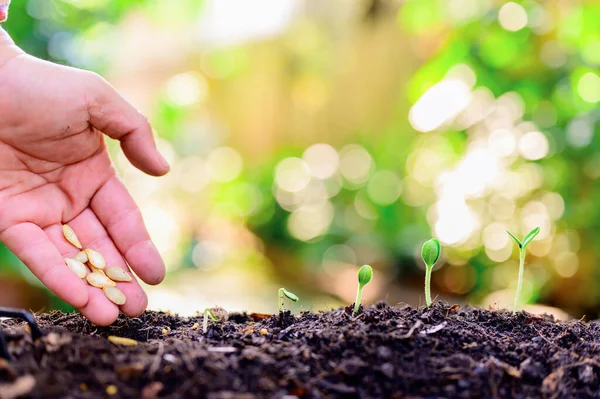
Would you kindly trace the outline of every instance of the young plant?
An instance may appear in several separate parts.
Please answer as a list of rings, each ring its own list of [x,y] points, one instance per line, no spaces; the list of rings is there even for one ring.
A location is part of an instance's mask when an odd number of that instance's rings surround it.
[[[203,324],[203,333],[206,333],[208,329],[208,321],[209,317],[215,322],[223,322],[228,320],[228,312],[224,308],[218,307],[208,308],[204,309]]]
[[[354,306],[353,310],[353,314],[357,313],[360,307],[362,296],[362,292],[365,286],[371,281],[373,276],[373,272],[372,267],[368,265],[364,265],[359,269],[358,276],[358,285],[356,297]]]
[[[278,291],[278,305],[279,313],[282,313],[284,310],[284,298],[286,297],[290,300],[296,303],[299,299],[296,295],[282,287]]]
[[[215,323],[217,320],[217,319],[213,314],[210,308],[206,308],[204,311],[203,322],[203,333],[206,333],[208,329],[208,320],[209,316]]]
[[[520,295],[522,288],[524,269],[524,262],[526,253],[526,249],[527,245],[531,242],[540,231],[539,227],[535,228],[526,234],[522,241],[521,241],[514,235],[508,231],[507,232],[513,239],[517,244],[519,248],[519,252],[520,258],[518,278],[514,304],[513,313],[517,311],[519,303]]]
[[[441,247],[439,241],[433,238],[424,243],[422,248],[421,255],[426,267],[425,284],[425,297],[427,306],[431,306],[432,302],[430,289],[431,273],[434,266],[440,256],[441,251]]]

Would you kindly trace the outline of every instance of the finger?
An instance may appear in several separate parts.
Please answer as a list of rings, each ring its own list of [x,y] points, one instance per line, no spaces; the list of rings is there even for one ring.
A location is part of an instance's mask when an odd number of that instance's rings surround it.
[[[115,176],[109,180],[100,188],[91,201],[91,208],[105,227],[113,241],[129,265],[144,282],[153,285],[160,283],[165,278],[165,266],[160,254],[152,242],[144,224],[141,212],[119,178]]]
[[[85,211],[71,222],[69,224],[77,233],[80,240],[84,248],[91,248],[101,253],[105,258],[107,267],[116,266],[121,268],[131,274],[131,272],[121,254],[94,213],[90,209],[86,209]],[[146,309],[148,301],[145,293],[135,277],[129,282],[117,282],[117,286],[124,294],[127,299],[125,304],[120,306],[120,310],[126,315],[131,317],[140,315]],[[102,302],[102,306],[108,309],[117,307],[103,295],[98,300]],[[108,318],[108,315],[104,315],[103,308],[91,307],[93,305],[90,300],[90,309],[99,312],[104,317]],[[102,293],[101,289],[90,286],[90,289]],[[88,309],[83,309],[79,311],[85,312]]]
[[[3,232],[0,239],[12,252],[24,262],[37,278],[50,290],[63,300],[77,308],[84,307],[88,302],[88,291],[84,282],[79,278],[67,267],[61,254],[45,232],[37,226],[31,223],[26,222],[12,226]]]
[[[171,167],[157,149],[148,120],[126,100],[109,84],[103,79],[97,75],[90,74],[90,79],[88,99],[88,109],[91,125],[111,137],[120,141],[122,149],[129,160],[135,167],[151,175],[161,176],[167,173]]]

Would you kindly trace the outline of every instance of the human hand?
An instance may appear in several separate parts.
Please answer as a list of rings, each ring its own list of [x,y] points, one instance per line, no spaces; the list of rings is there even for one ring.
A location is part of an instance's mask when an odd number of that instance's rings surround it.
[[[169,170],[169,165],[156,149],[150,126],[144,116],[125,100],[105,81],[94,73],[58,65],[29,56],[16,47],[0,27],[0,240],[24,262],[29,268],[51,291],[76,308],[94,324],[109,325],[118,317],[119,307],[108,300],[100,289],[89,286],[66,266],[63,258],[72,256],[79,251],[66,242],[62,234],[62,224],[67,223],[74,229],[84,247],[97,250],[104,255],[109,266],[131,267],[142,280],[149,284],[158,284],[163,280],[165,272],[164,264],[145,227],[139,209],[117,176],[108,154],[103,134],[120,141],[122,149],[131,163],[139,169],[154,176],[165,175]],[[138,282],[117,284],[127,297],[127,303],[119,308],[126,315],[137,316],[147,307],[147,297]]]

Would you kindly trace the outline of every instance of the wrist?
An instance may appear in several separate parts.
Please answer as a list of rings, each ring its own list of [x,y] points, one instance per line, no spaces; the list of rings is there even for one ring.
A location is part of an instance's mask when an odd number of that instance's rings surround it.
[[[19,55],[24,54],[24,51],[19,48],[14,42],[8,33],[4,29],[0,27],[0,68],[9,60]]]

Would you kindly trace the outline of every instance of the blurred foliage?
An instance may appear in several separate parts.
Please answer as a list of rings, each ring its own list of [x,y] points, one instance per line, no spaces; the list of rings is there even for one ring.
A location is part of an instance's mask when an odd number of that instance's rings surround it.
[[[597,315],[600,308],[600,271],[595,264],[598,258],[600,178],[599,102],[600,98],[600,5],[593,1],[523,2],[420,0],[401,2],[372,0],[338,4],[338,9],[306,0],[304,13],[275,37],[186,48],[181,66],[171,68],[153,94],[150,117],[174,166],[171,179],[155,184],[128,169],[124,160],[116,158],[129,187],[148,214],[148,225],[172,256],[172,275],[231,264],[250,270],[269,270],[269,279],[288,279],[309,291],[323,291],[347,299],[342,287],[346,270],[371,262],[388,283],[380,292],[391,293],[391,300],[407,300],[401,289],[410,286],[420,293],[422,270],[417,249],[432,233],[442,241],[445,267],[433,275],[433,291],[467,298],[478,303],[490,303],[514,289],[516,278],[516,253],[502,229],[525,233],[537,223],[542,227],[541,241],[531,245],[524,296],[531,303],[540,302],[566,308],[574,314]],[[202,18],[205,2],[189,0],[173,3],[162,1],[32,0],[14,2],[6,28],[24,50],[41,57],[99,71],[116,69],[109,43],[118,43],[122,19],[139,11],[156,29],[179,33],[172,25],[196,29],[195,18]],[[0,264],[18,265],[6,252],[0,251]],[[310,146],[321,141],[332,146]]]

